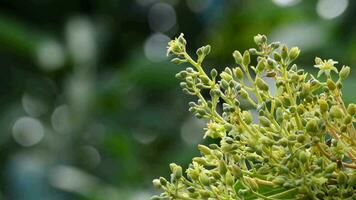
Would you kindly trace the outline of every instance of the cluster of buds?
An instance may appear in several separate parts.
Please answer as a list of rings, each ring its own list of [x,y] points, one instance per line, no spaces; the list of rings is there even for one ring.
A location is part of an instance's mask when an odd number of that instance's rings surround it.
[[[234,67],[224,69],[220,74],[214,69],[207,73],[202,66],[203,61],[210,51],[210,45],[197,49],[197,57],[195,61],[186,51],[186,39],[181,35],[169,43],[168,53],[177,56],[171,61],[178,64],[187,63],[192,65],[176,75],[184,92],[197,97],[198,101],[189,103],[190,109],[196,117],[208,120],[204,137],[215,138],[216,143],[197,146],[202,156],[193,158],[184,175],[181,167],[175,164],[170,165],[172,173],[169,181],[162,177],[153,181],[154,186],[163,190],[162,194],[152,197],[152,199],[169,199],[190,200],[197,199],[220,200],[253,199],[356,199],[356,133],[354,125],[356,121],[356,104],[345,105],[342,99],[342,81],[346,79],[350,72],[350,67],[344,65],[339,72],[334,65],[338,62],[331,60],[315,59],[315,67],[320,69],[317,78],[292,63],[299,55],[300,51],[298,47],[289,48],[278,43],[268,43],[266,35],[258,35],[253,38],[258,47],[242,52],[234,51],[232,55],[236,63]],[[252,56],[256,57],[256,61],[251,61]]]

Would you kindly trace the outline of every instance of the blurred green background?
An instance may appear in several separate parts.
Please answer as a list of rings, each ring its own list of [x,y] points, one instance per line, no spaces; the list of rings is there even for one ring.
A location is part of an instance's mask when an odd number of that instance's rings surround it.
[[[204,123],[193,118],[189,112],[187,104],[192,98],[182,94],[174,74],[186,66],[173,66],[165,56],[166,43],[181,32],[185,33],[191,52],[201,45],[212,44],[212,52],[204,65],[221,69],[234,65],[231,53],[236,49],[241,51],[253,46],[253,36],[259,33],[266,34],[271,41],[280,41],[291,46],[296,45],[302,49],[301,57],[297,62],[306,69],[312,71],[314,57],[331,58],[340,62],[339,69],[344,64],[353,67],[356,63],[356,2],[349,0],[234,0],[230,1],[210,0],[90,0],[61,0],[0,0],[0,199],[29,200],[49,199],[54,200],[70,199],[89,200],[146,200],[156,192],[151,185],[152,178],[169,175],[168,163],[175,162],[187,166],[192,156],[197,155],[196,145],[202,141]],[[356,102],[356,70],[352,70],[351,77],[344,83],[344,97],[347,102]]]

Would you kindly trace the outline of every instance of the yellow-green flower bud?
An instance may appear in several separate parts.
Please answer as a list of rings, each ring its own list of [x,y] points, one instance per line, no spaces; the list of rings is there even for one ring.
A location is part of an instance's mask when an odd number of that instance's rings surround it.
[[[256,80],[256,84],[258,88],[264,91],[268,91],[269,87],[268,87],[267,83],[260,78],[258,77]]]
[[[226,184],[230,186],[233,186],[234,184],[234,178],[231,173],[232,172],[228,171],[227,172],[225,176]]]
[[[172,173],[176,179],[178,179],[182,177],[182,167],[175,164],[176,163],[171,163],[170,166]]]
[[[220,76],[221,78],[227,81],[228,81],[232,80],[232,76],[228,73],[224,71],[220,74]]]
[[[201,173],[199,177],[200,180],[203,185],[208,186],[209,186],[210,182],[210,180],[209,176],[205,173]]]
[[[243,66],[247,67],[250,63],[251,61],[250,59],[250,55],[248,51],[246,50],[243,55],[243,59],[242,62]]]
[[[325,169],[325,173],[331,173],[336,169],[337,165],[337,164],[333,162],[334,163],[329,164]]]
[[[319,101],[318,101],[321,113],[324,113],[328,111],[329,107],[327,101],[326,101],[323,99],[319,99]]]
[[[351,124],[352,120],[352,117],[349,115],[347,115],[344,119],[344,121],[343,121],[345,125],[347,125]]]
[[[268,118],[264,116],[260,116],[259,119],[260,124],[265,127],[270,127],[271,123],[269,119]]]
[[[350,187],[355,187],[356,185],[356,173],[352,173],[354,174],[351,174],[348,180],[348,183]]]
[[[280,62],[282,59],[281,55],[279,53],[275,52],[274,51],[273,57],[274,55],[274,59],[278,62]]]
[[[250,187],[253,191],[257,191],[259,187],[259,186],[256,181],[252,178],[246,177],[244,177],[245,180],[248,186],[250,186]]]
[[[290,60],[294,60],[298,57],[300,53],[300,49],[297,47],[292,47],[289,53],[289,56]]]
[[[244,79],[243,78],[243,73],[240,67],[238,67],[233,70],[236,77],[240,80]]]
[[[356,104],[349,104],[347,110],[348,113],[352,116],[354,116],[356,113]]]
[[[210,147],[209,149],[207,146],[199,144],[198,147],[199,151],[205,155],[210,155],[211,153]]]
[[[185,59],[174,58],[170,61],[174,64],[179,64],[187,62]]]
[[[297,136],[297,141],[300,143],[304,143],[305,139],[306,141],[306,136],[303,134],[301,134]]]
[[[281,138],[278,142],[278,144],[282,145],[280,146],[286,147],[288,144],[288,139],[284,137],[285,138]]]
[[[300,151],[299,154],[299,159],[302,163],[306,163],[307,162],[307,158],[306,153],[305,151]]]
[[[288,56],[288,51],[289,51],[287,46],[285,45],[283,45],[281,51],[281,55],[284,60],[286,60],[286,59]]]
[[[249,95],[248,96],[248,92],[244,89],[242,87],[240,91],[239,91],[241,96],[243,99],[247,99]]]
[[[155,188],[160,189],[162,185],[161,184],[159,179],[154,179],[152,182]]]
[[[216,69],[212,69],[210,73],[211,77],[214,79],[217,77],[218,73]]]
[[[267,41],[267,40],[266,36],[259,34],[255,36],[254,37],[254,41],[257,45],[261,45],[263,43]]]
[[[330,110],[330,113],[333,118],[342,118],[343,114],[341,110],[338,106],[332,106]]]
[[[250,124],[252,123],[253,119],[253,117],[250,111],[243,111],[242,114],[243,119],[245,123],[249,125]]]
[[[236,50],[233,52],[233,56],[234,58],[236,63],[241,65],[242,63],[243,58],[240,52]]]
[[[347,183],[347,178],[348,178],[346,174],[342,171],[340,171],[337,178],[338,184],[343,185]]]
[[[278,176],[274,178],[272,182],[277,185],[283,185],[285,182],[286,181],[284,177],[280,176]]]
[[[256,67],[256,71],[259,73],[263,71],[265,69],[266,65],[266,59],[264,58],[262,58],[258,63]]]
[[[243,173],[241,169],[236,165],[233,165],[231,168],[232,172],[235,177],[239,178],[243,177]]]
[[[318,125],[317,120],[313,119],[311,120],[309,120],[306,125],[306,131],[310,133],[316,133],[318,130]]]
[[[207,45],[203,47],[203,52],[205,56],[209,54],[211,50],[211,46],[209,45]]]
[[[166,186],[167,184],[167,180],[165,178],[161,177],[159,179],[160,183],[162,186]]]
[[[318,65],[322,64],[323,62],[321,58],[317,57],[315,57],[315,64]]]
[[[332,91],[336,89],[336,84],[332,81],[334,80],[328,79],[327,82],[328,89]]]
[[[346,66],[343,66],[339,73],[339,76],[341,80],[344,80],[349,76],[350,72],[350,67]]]

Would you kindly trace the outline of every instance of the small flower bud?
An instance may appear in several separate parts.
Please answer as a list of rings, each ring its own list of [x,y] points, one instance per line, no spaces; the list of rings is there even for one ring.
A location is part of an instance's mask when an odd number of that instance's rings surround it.
[[[343,114],[341,110],[338,106],[332,106],[330,110],[330,115],[334,118],[338,118],[338,119],[342,118]]]
[[[258,63],[256,67],[256,71],[259,73],[260,73],[265,69],[266,63],[266,59],[264,58],[262,59],[261,59]]]
[[[275,142],[271,139],[265,136],[261,137],[259,141],[263,144],[267,146],[272,146],[274,143]]]
[[[351,124],[352,120],[352,117],[349,115],[347,115],[344,119],[344,121],[343,121],[345,125],[347,125]]]
[[[323,99],[319,99],[319,101],[318,101],[321,113],[323,113],[327,112],[329,108],[327,107],[329,107],[327,101],[326,101]]]
[[[327,81],[327,85],[328,89],[332,91],[336,89],[336,84],[332,81],[334,80],[328,79]]]
[[[210,182],[209,176],[205,173],[201,173],[199,176],[199,178],[202,184],[206,186],[209,186]]]
[[[277,185],[283,185],[285,182],[286,181],[284,177],[280,176],[278,176],[274,178],[272,182]]]
[[[227,81],[228,81],[232,80],[232,76],[228,73],[224,71],[220,74],[220,76],[221,78]]]
[[[288,144],[288,139],[286,138],[282,138],[278,141],[278,145],[279,143],[281,146],[286,147]]]
[[[182,177],[182,167],[175,164],[176,163],[171,163],[170,166],[172,173],[176,179],[178,179]]]
[[[243,173],[241,169],[236,165],[232,165],[231,167],[230,165],[230,170],[231,170],[233,175],[238,178],[239,178],[243,177]]]
[[[256,80],[256,84],[258,88],[264,91],[268,91],[269,87],[268,87],[267,83],[260,78],[258,77]]]
[[[278,62],[280,62],[282,59],[281,55],[279,53],[275,52],[274,51],[273,57],[274,55],[274,59]]]
[[[241,88],[240,93],[240,94],[243,99],[247,99],[249,95],[248,94],[248,93],[245,89]]]
[[[247,177],[244,177],[244,178],[246,182],[250,187],[253,191],[257,191],[259,187],[259,186],[255,180],[251,178]]]
[[[289,56],[290,60],[294,60],[298,57],[300,53],[300,49],[298,47],[295,47],[291,48],[291,49],[289,53]]]
[[[224,79],[223,78],[220,82],[220,85],[222,89],[227,90],[229,86],[229,83]]]
[[[259,119],[260,124],[265,127],[270,127],[271,123],[269,119],[268,118],[264,116],[260,116]]]
[[[198,56],[199,57],[203,56],[204,52],[203,54],[203,47],[199,48],[198,48],[196,52],[196,53]]]
[[[266,36],[259,34],[255,36],[254,37],[254,41],[257,45],[261,45],[263,43],[267,41],[267,40]]]
[[[160,189],[162,185],[161,184],[159,179],[154,179],[152,182],[155,188]]]
[[[251,61],[250,59],[250,55],[248,51],[245,51],[243,55],[243,61],[242,62],[243,66],[247,67],[249,65]]]
[[[203,52],[205,56],[209,54],[211,50],[211,46],[209,45],[207,45],[203,47]]]
[[[238,67],[234,69],[234,73],[236,77],[240,80],[244,79],[243,78],[243,73],[241,69],[241,68]]]
[[[214,79],[217,77],[218,73],[216,69],[212,69],[210,73],[211,77]]]
[[[318,65],[322,64],[323,62],[321,58],[317,57],[315,57],[315,64]]]
[[[342,171],[340,171],[337,178],[338,184],[343,185],[347,183],[347,178],[348,178],[346,174]]]
[[[348,183],[350,187],[355,187],[356,185],[356,173],[352,173],[354,174],[351,174],[348,180]]]
[[[234,58],[236,63],[241,65],[242,63],[243,58],[240,52],[236,50],[233,52],[233,56]]]
[[[252,116],[251,112],[247,111],[243,111],[242,114],[243,119],[245,123],[249,125],[250,124],[251,124],[253,120],[253,116]]]
[[[284,60],[286,60],[288,56],[288,51],[289,51],[287,46],[285,45],[283,45],[281,51],[281,55]]]
[[[340,80],[344,80],[349,76],[350,72],[350,67],[346,66],[343,66],[342,69],[341,69],[339,74]]]
[[[306,153],[305,151],[300,151],[299,155],[299,159],[302,163],[306,163],[307,162],[307,158]]]
[[[199,151],[205,155],[210,155],[211,153],[211,151],[207,146],[199,144],[198,147]]]
[[[234,178],[231,173],[232,172],[228,171],[227,172],[225,176],[226,184],[230,186],[233,186],[234,184]]]
[[[337,165],[337,164],[333,162],[333,163],[330,164],[326,167],[324,172],[327,173],[331,173],[336,169]]]
[[[351,114],[349,115],[354,116],[356,113],[356,104],[349,104],[347,110],[348,114]]]
[[[178,64],[176,65],[183,63],[185,63],[187,61],[184,59],[175,58],[170,61],[174,64]]]
[[[306,136],[303,134],[301,134],[297,136],[297,141],[300,143],[304,143],[305,139],[306,141]]]
[[[316,133],[318,130],[318,124],[316,120],[315,119],[311,119],[313,120],[308,121],[306,125],[306,131],[310,133]]]
[[[165,178],[161,177],[159,179],[160,183],[162,186],[166,186],[167,184],[167,180]]]
[[[298,47],[295,47],[291,48],[291,49],[289,53],[289,58],[290,60],[294,60],[299,56],[300,50]]]

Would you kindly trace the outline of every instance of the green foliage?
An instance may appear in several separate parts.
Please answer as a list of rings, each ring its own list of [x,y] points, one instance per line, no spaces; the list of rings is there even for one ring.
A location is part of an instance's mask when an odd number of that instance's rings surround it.
[[[182,35],[168,43],[168,53],[177,56],[171,61],[177,63],[190,63],[194,68],[187,68],[175,76],[182,81],[181,85],[185,93],[196,96],[199,101],[189,103],[190,109],[196,117],[208,120],[204,137],[217,138],[220,144],[201,145],[197,147],[203,156],[194,158],[186,172],[186,176],[182,175],[182,168],[174,163],[170,165],[172,173],[169,181],[162,177],[153,181],[156,187],[163,189],[163,193],[151,199],[218,199],[222,200],[235,199],[351,199],[356,197],[355,189],[356,171],[356,132],[354,127],[356,108],[356,104],[345,105],[342,99],[342,82],[350,72],[350,68],[344,65],[339,74],[335,65],[337,61],[315,58],[315,67],[319,69],[318,77],[324,75],[325,79],[318,79],[298,67],[293,61],[299,56],[300,51],[296,46],[290,49],[277,43],[268,43],[266,35],[258,35],[253,38],[258,47],[243,52],[234,51],[233,55],[237,66],[221,71],[219,81],[217,72],[214,68],[208,77],[202,66],[203,61],[212,48],[208,45],[197,50],[196,62],[186,51],[186,41]],[[332,77],[332,72],[338,74],[338,78]],[[256,111],[258,116],[253,116],[252,111]],[[257,56],[255,63],[251,56]],[[203,94],[209,94],[209,99]]]

